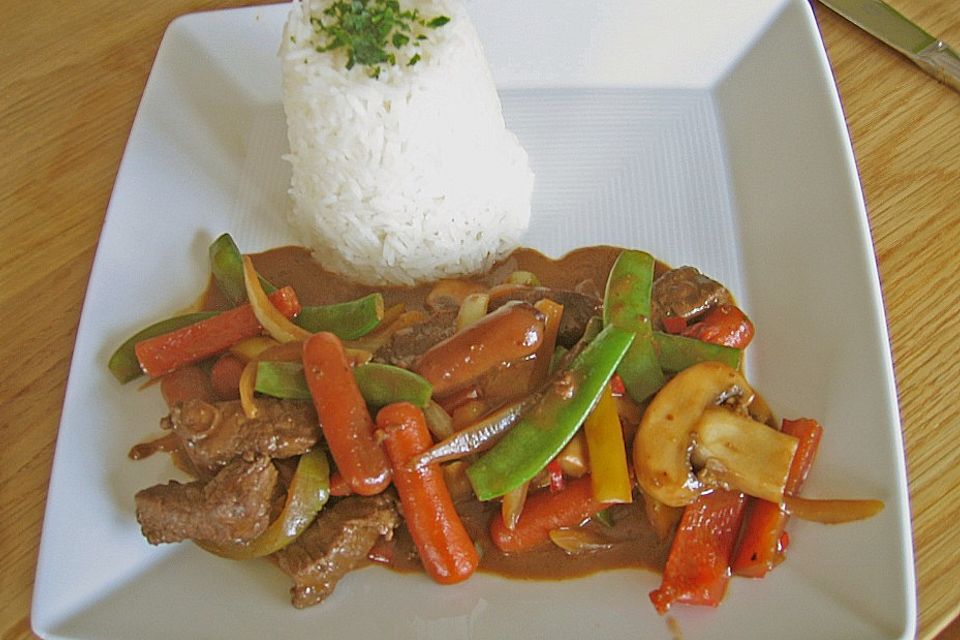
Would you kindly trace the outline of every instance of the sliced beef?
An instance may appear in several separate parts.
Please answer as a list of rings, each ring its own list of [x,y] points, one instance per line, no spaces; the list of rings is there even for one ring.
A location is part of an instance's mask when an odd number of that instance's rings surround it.
[[[141,490],[135,497],[137,519],[144,535],[151,544],[178,542],[189,538],[225,544],[252,540],[266,529],[270,520],[272,500],[277,486],[278,472],[268,457],[257,457],[253,462],[235,459],[209,481],[196,481],[184,484],[175,481]]]
[[[663,317],[679,317],[687,320],[698,317],[714,306],[733,302],[731,295],[723,285],[702,274],[695,267],[685,266],[667,271],[655,280],[652,291],[652,319],[654,327],[661,328]]]
[[[496,287],[491,293],[489,308],[491,312],[509,302],[518,301],[534,303],[542,299],[549,299],[564,307],[563,314],[558,333],[558,342],[567,347],[574,345],[583,334],[587,324],[591,317],[602,314],[602,301],[598,298],[577,291],[516,285]]]
[[[456,330],[456,320],[458,308],[449,306],[444,306],[434,309],[426,321],[403,329],[395,333],[387,344],[376,352],[374,359],[379,362],[383,362],[406,368],[410,367],[418,356],[434,345],[452,336]]]
[[[333,591],[338,581],[348,572],[365,564],[371,548],[383,536],[389,537],[400,522],[396,501],[389,493],[369,497],[352,496],[344,498],[323,511],[314,523],[290,545],[272,556],[279,567],[293,579],[294,585],[291,589],[293,605],[299,609],[319,603]]]
[[[273,458],[285,458],[305,453],[315,445],[321,434],[315,411],[309,403],[263,398],[257,398],[258,416],[252,419],[246,417],[239,401],[210,403],[198,400],[189,400],[173,407],[169,416],[161,422],[161,426],[176,433],[181,441],[183,449],[201,477],[210,477],[234,458],[239,457],[249,461],[258,455]]]

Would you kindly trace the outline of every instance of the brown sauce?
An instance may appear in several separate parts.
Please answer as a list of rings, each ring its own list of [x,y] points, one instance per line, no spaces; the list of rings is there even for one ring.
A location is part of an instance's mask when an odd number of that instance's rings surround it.
[[[591,521],[586,526],[611,543],[609,548],[571,555],[550,543],[527,553],[505,554],[494,546],[488,533],[489,522],[500,508],[499,501],[484,503],[474,500],[462,500],[456,504],[464,523],[481,552],[480,570],[519,579],[560,579],[586,575],[600,571],[621,568],[639,568],[662,571],[671,541],[659,539],[645,516],[642,498],[636,495],[633,504],[616,505],[608,509],[614,526]],[[311,256],[309,250],[291,245],[252,256],[258,272],[275,285],[293,286],[302,305],[328,304],[355,299],[372,292],[381,292],[387,307],[402,302],[413,308],[420,308],[432,284],[411,288],[361,286],[323,269]],[[493,267],[489,273],[472,279],[487,286],[503,282],[512,272],[520,270],[535,273],[544,286],[561,289],[575,289],[600,297],[609,272],[621,249],[599,246],[578,249],[555,261],[532,249],[519,249]],[[415,548],[405,527],[401,526],[391,541],[379,548],[376,554],[392,569],[405,572],[422,571]],[[206,309],[220,309],[228,306],[215,285],[210,285],[204,299]],[[658,273],[667,267],[658,263]]]

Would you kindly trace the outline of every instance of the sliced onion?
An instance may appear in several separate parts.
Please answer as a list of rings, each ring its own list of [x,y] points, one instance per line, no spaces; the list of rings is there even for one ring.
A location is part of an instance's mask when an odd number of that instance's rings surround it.
[[[502,499],[501,508],[501,516],[507,529],[513,531],[520,517],[528,494],[529,482],[524,482],[519,486],[505,494]]]
[[[258,359],[253,359],[246,363],[240,377],[239,384],[239,390],[241,406],[246,417],[250,419],[255,419],[258,414],[258,409],[254,399],[255,390],[258,366]]]
[[[551,541],[569,555],[576,555],[604,550],[613,547],[613,542],[597,533],[581,528],[562,528],[549,531]]]
[[[230,352],[238,357],[245,362],[258,358],[266,350],[277,346],[279,343],[271,337],[265,336],[256,336],[242,340],[230,348]]]
[[[883,501],[866,499],[862,500],[836,499],[809,499],[796,496],[784,495],[784,506],[789,514],[800,519],[826,524],[837,524],[851,522],[869,518],[880,512],[885,506]]]
[[[255,315],[260,323],[269,335],[281,343],[304,341],[313,334],[296,325],[279,312],[270,301],[263,289],[251,260],[249,256],[243,256],[244,280],[247,295]]]
[[[453,433],[452,418],[435,400],[431,400],[423,410],[428,428],[435,439],[439,441],[450,437]]]
[[[485,292],[473,293],[466,296],[461,303],[455,323],[456,330],[459,331],[484,317],[487,313],[489,299],[489,295]]]

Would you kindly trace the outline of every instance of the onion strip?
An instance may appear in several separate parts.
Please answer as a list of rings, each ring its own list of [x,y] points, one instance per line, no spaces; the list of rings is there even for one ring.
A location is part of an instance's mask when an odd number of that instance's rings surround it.
[[[869,499],[809,499],[796,496],[784,495],[784,507],[791,516],[804,520],[827,524],[841,524],[870,518],[880,512],[885,506],[882,501]]]
[[[248,298],[256,318],[271,337],[282,343],[303,341],[309,338],[312,334],[290,321],[277,310],[269,300],[260,283],[258,275],[249,256],[243,256],[244,282]]]

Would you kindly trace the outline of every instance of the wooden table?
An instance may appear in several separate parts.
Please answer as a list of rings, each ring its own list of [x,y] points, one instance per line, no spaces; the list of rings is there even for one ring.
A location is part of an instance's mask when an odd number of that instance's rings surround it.
[[[119,0],[78,0],[66,3],[4,2],[0,39],[0,351],[0,480],[0,639],[32,638],[28,616],[48,477],[79,314],[101,224],[126,139],[163,31],[171,19],[185,12],[253,3],[227,0],[168,0],[148,3]],[[840,90],[859,167],[877,251],[891,335],[910,475],[919,602],[919,638],[960,638],[958,623],[944,629],[960,613],[960,546],[956,542],[960,506],[960,356],[960,261],[960,94],[940,85],[902,58],[819,5],[816,11]],[[955,0],[893,0],[904,14],[960,47],[960,7]]]

